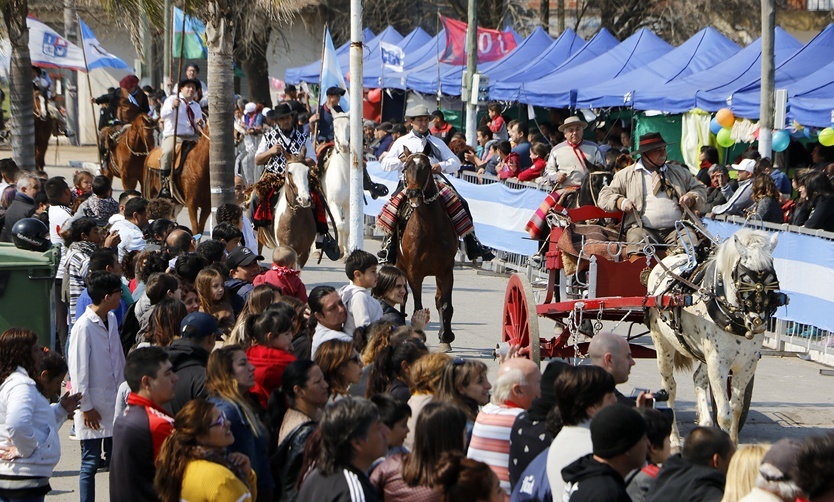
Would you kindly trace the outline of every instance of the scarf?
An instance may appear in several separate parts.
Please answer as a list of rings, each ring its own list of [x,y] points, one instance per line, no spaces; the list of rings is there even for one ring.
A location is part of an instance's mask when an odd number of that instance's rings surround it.
[[[567,141],[568,146],[572,148],[574,154],[585,171],[587,171],[587,158],[584,153],[580,148],[580,145],[584,142],[581,141],[575,145]]]
[[[430,135],[426,134],[422,134],[412,129],[414,136],[426,142],[422,153],[432,158],[436,159],[437,162],[440,162],[444,160],[440,153],[439,149],[434,145],[431,141]]]
[[[73,243],[69,246],[69,250],[79,252],[88,256],[90,256],[98,250],[99,246],[96,244],[89,241],[78,241]]]
[[[247,473],[244,473],[241,468],[237,466],[232,462],[230,457],[226,448],[211,448],[197,445],[192,450],[193,459],[198,460],[204,460],[224,466],[229,470],[251,490]]]
[[[266,145],[268,150],[277,143],[280,143],[284,150],[296,156],[300,155],[302,148],[306,145],[307,137],[299,128],[294,128],[288,136],[281,131],[278,126],[265,134]],[[266,171],[279,174],[283,174],[286,167],[286,159],[283,153],[270,157],[265,167]]]

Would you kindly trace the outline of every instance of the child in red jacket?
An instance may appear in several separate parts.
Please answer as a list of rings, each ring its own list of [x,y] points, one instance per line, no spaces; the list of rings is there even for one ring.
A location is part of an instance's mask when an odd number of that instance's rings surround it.
[[[532,181],[541,176],[546,166],[546,162],[549,152],[549,148],[545,143],[538,142],[533,144],[530,151],[530,156],[533,163],[531,167],[521,172],[518,176],[518,181]]]
[[[279,246],[273,251],[272,258],[273,264],[270,270],[257,276],[253,281],[254,286],[258,286],[265,283],[272,284],[280,289],[282,296],[292,296],[306,303],[308,299],[306,288],[299,276],[300,272],[297,268],[297,252],[290,247],[286,246]]]
[[[498,153],[501,160],[497,170],[499,179],[503,180],[517,177],[520,171],[520,158],[518,153],[512,152],[512,148],[509,141],[500,141],[498,145]]]
[[[280,312],[269,310],[263,313],[247,317],[245,324],[245,332],[247,337],[252,337],[256,343],[246,350],[246,354],[250,362],[255,368],[255,385],[249,390],[266,410],[271,392],[281,386],[284,369],[297,358],[290,353],[294,328],[293,319]]]

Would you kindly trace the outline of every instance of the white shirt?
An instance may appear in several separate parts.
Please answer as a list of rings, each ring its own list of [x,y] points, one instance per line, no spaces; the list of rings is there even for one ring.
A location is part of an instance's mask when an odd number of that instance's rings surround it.
[[[61,247],[61,257],[59,267],[56,273],[56,279],[63,279],[64,275],[66,251],[63,240],[60,235],[60,231],[65,222],[71,218],[71,214],[70,209],[65,206],[59,205],[50,205],[48,211],[50,239],[53,245]],[[0,194],[3,192],[0,189]]]
[[[552,442],[548,453],[546,467],[547,474],[554,500],[561,500],[562,495],[565,491],[565,483],[561,473],[562,469],[581,457],[593,452],[593,446],[590,433],[590,420],[577,426],[564,426]]]
[[[118,245],[118,258],[120,263],[124,256],[128,252],[137,250],[141,250],[146,246],[146,242],[140,228],[128,219],[123,219],[113,224],[110,232],[118,230],[121,239]]]
[[[353,338],[343,331],[337,331],[329,329],[321,324],[317,324],[314,333],[312,341],[310,358],[313,359],[319,346],[326,341],[335,340],[341,340],[351,342],[353,342]]]
[[[382,318],[383,310],[379,301],[372,296],[369,289],[363,288],[356,286],[351,283],[345,286],[339,290],[339,294],[347,310],[347,316],[343,330],[349,334],[354,332],[357,327],[365,326]]]
[[[124,380],[124,371],[125,359],[118,331],[118,325],[114,312],[108,312],[107,327],[99,316],[89,306],[82,316],[77,319],[71,331],[67,359],[73,391],[82,394],[79,412],[75,412],[75,425],[77,437],[82,440],[112,437],[116,399],[119,386]],[[95,410],[101,415],[100,430],[95,430],[84,426],[83,412]]]
[[[412,131],[407,134],[397,139],[392,145],[389,152],[381,162],[382,168],[386,171],[403,171],[404,165],[398,158],[403,151],[403,147],[407,147],[412,153],[423,153],[426,146],[426,141],[430,141],[439,153],[440,158],[429,155],[431,164],[440,163],[442,172],[449,173],[455,173],[460,169],[461,165],[460,159],[452,152],[444,141],[427,133],[426,137],[421,138]]]
[[[204,81],[199,81],[201,86],[201,94],[202,98],[199,102],[201,107],[208,107],[208,102],[207,98],[208,92],[207,85]],[[175,84],[171,94],[178,94],[178,84]]]
[[[186,106],[190,107],[194,116],[193,121],[196,126],[203,120],[202,111],[199,104],[195,101],[189,101],[187,105],[185,99],[180,95],[179,113],[177,114],[173,107],[173,102],[176,98],[174,94],[165,99],[159,115],[164,119],[163,137],[169,137],[174,135],[174,120],[176,115],[177,125],[177,136],[181,136],[194,135],[198,134],[188,117]]]
[[[641,218],[643,226],[650,229],[669,229],[674,227],[676,222],[682,218],[682,212],[678,204],[677,200],[670,199],[667,193],[661,190],[656,194],[652,194],[652,172],[645,168],[641,162],[637,162],[634,172],[642,174],[643,180],[643,188],[645,196],[645,203],[642,217]],[[665,163],[660,169],[661,172],[665,173],[667,169]]]

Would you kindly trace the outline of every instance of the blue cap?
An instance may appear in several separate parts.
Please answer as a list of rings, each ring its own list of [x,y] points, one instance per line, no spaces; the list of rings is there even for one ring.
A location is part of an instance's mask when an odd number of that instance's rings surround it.
[[[184,338],[203,338],[219,334],[222,334],[215,317],[209,314],[202,312],[194,312],[186,316],[181,323],[180,328],[180,335]]]

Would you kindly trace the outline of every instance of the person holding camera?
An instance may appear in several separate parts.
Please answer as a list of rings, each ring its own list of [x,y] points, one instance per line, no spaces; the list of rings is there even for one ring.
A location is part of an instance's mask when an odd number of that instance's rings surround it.
[[[631,369],[635,364],[628,342],[621,336],[608,332],[599,332],[592,338],[588,348],[588,353],[593,365],[601,367],[611,374],[617,385],[627,383]],[[642,391],[635,397],[627,397],[615,388],[614,392],[618,403],[629,406],[646,407],[654,407],[654,396],[650,393]]]

